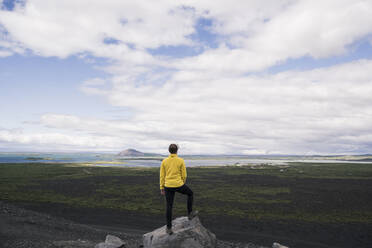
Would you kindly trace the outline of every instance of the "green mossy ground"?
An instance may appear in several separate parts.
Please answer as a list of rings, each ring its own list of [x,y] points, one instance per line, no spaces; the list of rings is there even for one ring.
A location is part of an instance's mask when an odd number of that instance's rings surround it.
[[[188,175],[187,184],[194,191],[195,199],[195,206],[205,217],[222,216],[257,221],[263,220],[278,221],[297,221],[317,223],[372,223],[372,164],[348,163],[344,164],[302,163],[292,163],[288,168],[281,168],[277,166],[265,165],[257,167],[251,166],[200,167],[188,168]],[[159,168],[136,168],[87,166],[75,164],[27,163],[25,164],[0,164],[0,199],[12,202],[45,203],[60,203],[75,207],[101,208],[114,209],[144,214],[163,215],[165,207],[164,197],[159,194],[158,179]],[[174,215],[184,215],[186,211],[185,197],[177,194],[174,209]]]

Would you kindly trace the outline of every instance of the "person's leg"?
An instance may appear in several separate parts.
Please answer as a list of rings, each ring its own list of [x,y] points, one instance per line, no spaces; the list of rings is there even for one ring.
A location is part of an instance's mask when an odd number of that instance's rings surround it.
[[[175,191],[182,193],[182,194],[186,194],[188,198],[187,199],[187,205],[188,213],[189,215],[192,211],[193,203],[193,192],[188,186],[184,184],[184,185],[176,189],[178,190]]]
[[[167,227],[170,228],[172,227],[172,210],[174,199],[174,197],[175,191],[171,189],[165,187],[166,205],[166,215]]]

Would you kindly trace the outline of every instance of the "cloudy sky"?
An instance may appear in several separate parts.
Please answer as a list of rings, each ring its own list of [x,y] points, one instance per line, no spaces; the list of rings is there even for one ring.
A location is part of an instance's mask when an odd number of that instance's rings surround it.
[[[118,151],[130,147],[149,152],[164,152],[170,142],[179,143],[183,154],[348,154],[372,153],[372,1],[368,0],[197,0],[180,1],[174,0],[104,0],[36,0],[20,1],[0,0],[0,151]]]

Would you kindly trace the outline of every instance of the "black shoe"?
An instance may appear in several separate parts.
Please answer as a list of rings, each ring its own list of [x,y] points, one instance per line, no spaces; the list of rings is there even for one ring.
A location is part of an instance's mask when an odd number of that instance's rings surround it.
[[[198,215],[199,211],[197,210],[195,211],[191,211],[193,212],[189,213],[188,218],[190,220],[194,218],[194,217]]]
[[[172,228],[168,228],[167,226],[166,231],[166,233],[170,235],[174,234],[173,233]]]

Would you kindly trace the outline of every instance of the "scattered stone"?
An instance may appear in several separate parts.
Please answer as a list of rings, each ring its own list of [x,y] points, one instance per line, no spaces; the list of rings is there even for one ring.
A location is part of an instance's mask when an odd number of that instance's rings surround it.
[[[115,236],[111,235],[107,235],[106,238],[105,242],[108,243],[114,244],[118,246],[119,247],[125,244],[121,239]]]
[[[217,248],[270,248],[268,247],[267,247],[256,245],[252,243],[248,243],[232,242],[227,241],[217,240]]]
[[[274,242],[272,246],[272,248],[289,248],[289,247],[281,245],[281,244]]]
[[[166,226],[161,227],[151,232],[147,233],[143,235],[143,242],[144,248],[216,248],[216,236],[204,227],[201,223],[198,217],[194,217],[191,221],[186,217],[180,217],[172,221],[173,227],[172,225],[173,235],[166,234]]]
[[[95,248],[124,248],[126,243],[119,238],[115,236],[111,235],[107,235],[106,238],[105,242],[100,243],[95,246]]]

